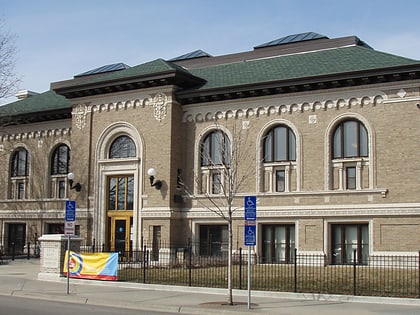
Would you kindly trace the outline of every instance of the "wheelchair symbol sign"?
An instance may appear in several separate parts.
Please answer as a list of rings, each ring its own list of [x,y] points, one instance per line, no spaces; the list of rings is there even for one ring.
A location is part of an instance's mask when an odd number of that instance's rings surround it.
[[[245,246],[255,246],[256,244],[256,225],[245,225],[245,233],[244,237],[245,241]]]
[[[244,218],[246,220],[256,220],[256,196],[248,196],[244,197],[244,211],[245,209]]]
[[[67,222],[76,220],[76,203],[75,201],[67,200],[66,203],[65,220]]]

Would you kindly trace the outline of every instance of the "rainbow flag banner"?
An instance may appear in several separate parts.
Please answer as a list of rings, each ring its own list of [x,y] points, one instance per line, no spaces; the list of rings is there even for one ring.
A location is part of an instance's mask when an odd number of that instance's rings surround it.
[[[68,260],[68,251],[66,251],[63,272],[67,277],[68,273],[70,278],[77,278],[97,280],[118,280],[118,253],[87,253],[81,254],[70,251],[69,274],[67,270]]]

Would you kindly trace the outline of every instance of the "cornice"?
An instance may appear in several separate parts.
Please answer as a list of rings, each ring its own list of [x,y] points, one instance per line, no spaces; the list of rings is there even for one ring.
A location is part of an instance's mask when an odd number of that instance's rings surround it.
[[[41,130],[26,132],[9,134],[0,136],[0,142],[12,141],[21,140],[37,139],[53,137],[59,137],[66,136],[71,134],[71,128],[57,128],[55,129],[51,129]]]
[[[108,102],[88,103],[80,103],[73,106],[72,116],[75,121],[76,127],[81,130],[86,126],[86,115],[93,112],[97,114],[115,111],[114,112],[132,109],[141,109],[147,107],[153,107],[153,114],[155,119],[159,122],[166,118],[168,106],[172,103],[172,95],[162,92],[157,92],[154,94],[150,94],[140,98],[120,100],[116,100]]]
[[[254,99],[253,101],[229,103],[213,103],[212,106],[200,106],[200,105],[184,107],[186,110],[184,111],[183,122],[201,122],[219,120],[238,119],[265,116],[277,116],[281,115],[305,112],[313,112],[339,109],[344,108],[348,109],[353,107],[376,106],[388,99],[386,94],[378,91],[373,95],[365,95],[362,90],[358,96],[356,93],[344,96],[336,96],[336,93],[327,96],[331,98],[315,100],[308,95],[284,98],[258,99]],[[227,109],[227,104],[232,105]]]

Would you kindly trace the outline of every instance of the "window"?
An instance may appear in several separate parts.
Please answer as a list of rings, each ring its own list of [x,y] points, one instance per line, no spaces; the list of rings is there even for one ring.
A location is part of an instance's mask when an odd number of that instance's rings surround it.
[[[13,153],[12,162],[12,163],[11,177],[17,177],[28,176],[29,174],[29,158],[27,150],[23,148],[20,148]]]
[[[17,189],[18,193],[17,191],[17,199],[24,199],[25,197],[25,184],[22,182],[18,182],[17,185],[18,188]]]
[[[347,167],[346,170],[346,188],[350,190],[352,190],[356,189],[356,168],[354,167]]]
[[[223,254],[226,254],[228,246],[228,225],[200,225],[200,255],[207,256],[219,256]]]
[[[231,146],[229,138],[224,132],[217,130],[207,134],[202,143],[200,148],[202,184],[201,189],[202,193],[215,194],[220,194],[223,192],[223,188],[226,172],[231,162]]]
[[[283,170],[280,170],[276,171],[276,191],[279,192],[284,192],[285,190],[285,171]]]
[[[58,183],[58,198],[62,198],[61,199],[66,197],[66,181],[62,180],[59,180]]]
[[[204,166],[225,165],[229,165],[231,157],[230,146],[230,141],[226,134],[221,131],[214,131],[207,135],[202,144],[201,149],[201,165]]]
[[[296,179],[296,173],[292,173],[296,168],[296,137],[293,131],[287,125],[277,125],[268,130],[264,137],[263,144],[263,151],[264,181],[264,191],[273,192],[289,192],[297,188],[292,187],[292,179]]]
[[[63,199],[67,196],[66,192],[67,174],[69,173],[70,165],[70,150],[68,146],[64,144],[59,144],[54,150],[51,156],[51,171],[50,169],[51,176],[51,186],[50,197]]]
[[[126,136],[119,136],[119,137],[115,139],[112,143],[110,147],[109,154],[109,158],[113,159],[114,158],[125,158],[136,157],[136,147],[133,141],[130,137]]]
[[[159,252],[161,244],[161,226],[153,226],[152,244],[151,259],[153,261],[158,261],[159,259]]]
[[[216,172],[212,174],[212,193],[214,194],[218,194],[222,193],[222,187],[221,174],[217,172]]]
[[[262,250],[263,258],[262,256],[263,263],[289,263],[293,262],[294,258],[295,240],[295,226],[290,224],[291,225],[262,225]]]
[[[29,155],[27,150],[23,148],[20,148],[13,152],[11,161],[10,180],[10,198],[15,199],[23,199],[27,198],[27,190],[29,179]]]
[[[54,151],[52,155],[51,162],[51,175],[66,175],[66,177],[69,172],[70,156],[70,150],[68,146],[66,145],[59,145]]]
[[[110,176],[108,179],[108,211],[124,211],[133,210],[134,192],[134,176]]]
[[[368,231],[368,224],[333,224],[331,227],[331,250],[332,264],[353,264],[355,258],[357,264],[367,264],[369,252]]]
[[[369,144],[367,131],[363,123],[354,119],[345,120],[338,124],[333,131],[332,136],[331,150],[332,174],[332,189],[343,190],[360,190],[365,188],[369,188],[370,184],[369,179],[369,164],[370,166],[368,144]]]
[[[358,121],[354,120],[349,120],[343,122],[335,129],[333,137],[333,158],[335,159],[339,158],[362,157],[368,157],[368,146],[367,133],[366,129],[362,123]]]
[[[264,142],[264,162],[271,162],[292,161],[296,161],[296,141],[294,133],[286,126],[277,126],[273,128],[266,134]]]

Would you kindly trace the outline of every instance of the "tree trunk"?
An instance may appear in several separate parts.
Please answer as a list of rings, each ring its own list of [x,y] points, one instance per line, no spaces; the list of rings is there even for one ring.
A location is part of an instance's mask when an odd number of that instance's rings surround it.
[[[233,252],[232,248],[233,238],[232,217],[229,218],[228,229],[229,238],[228,241],[228,303],[229,305],[233,305],[233,299],[232,278],[232,252]]]

